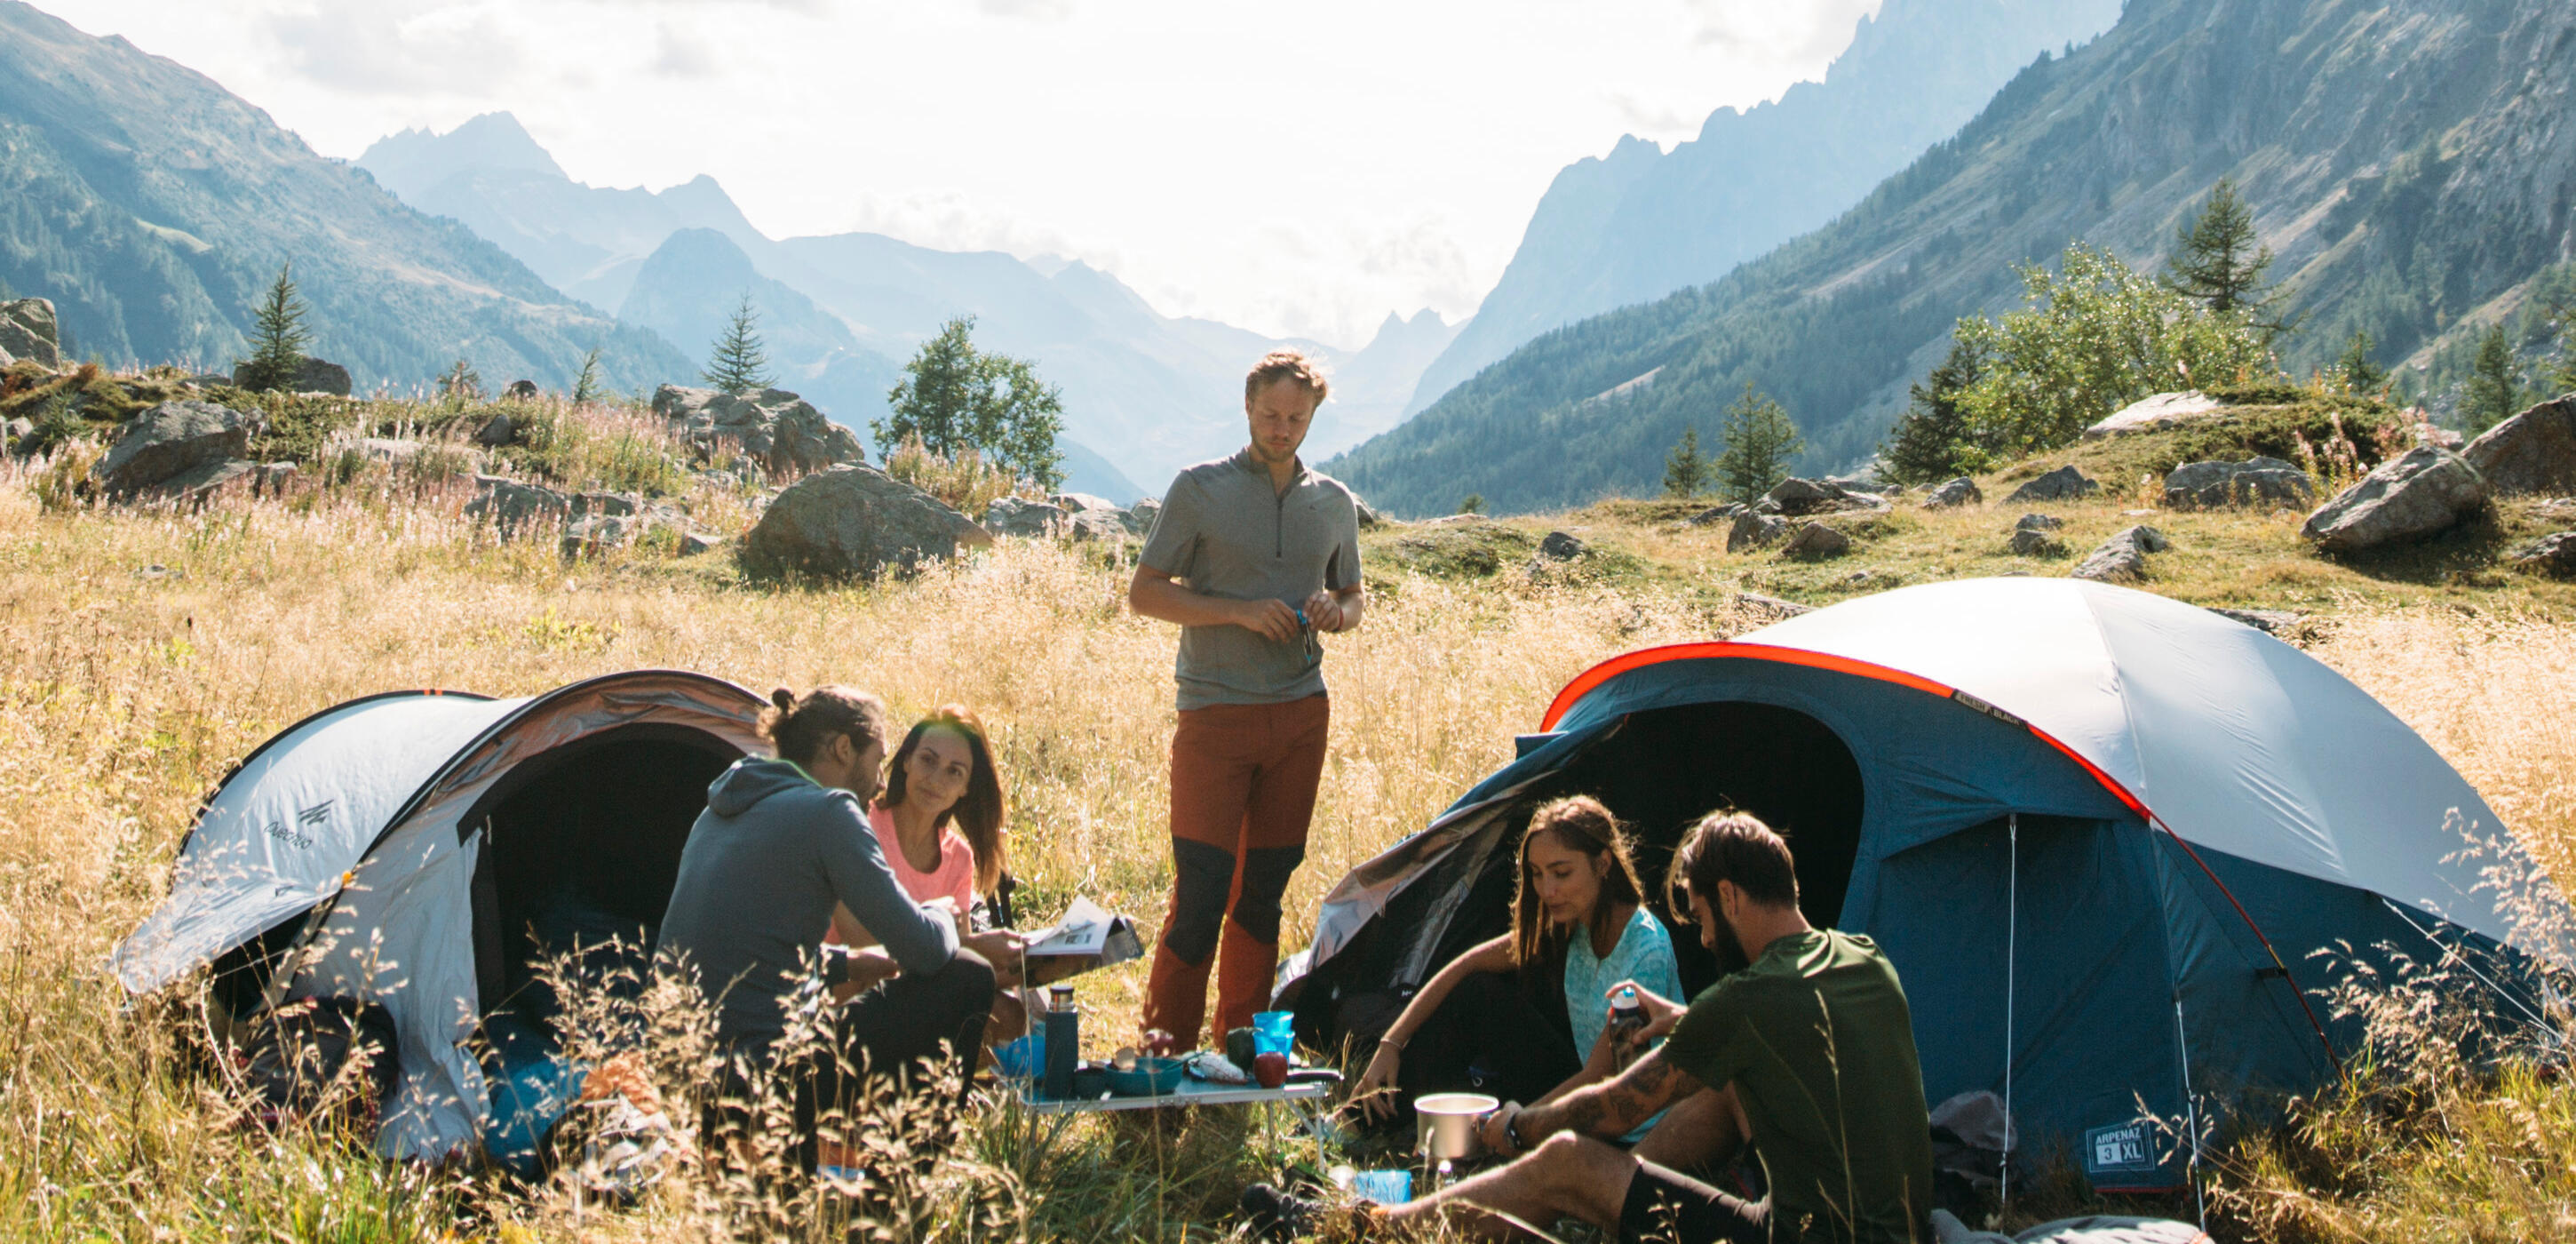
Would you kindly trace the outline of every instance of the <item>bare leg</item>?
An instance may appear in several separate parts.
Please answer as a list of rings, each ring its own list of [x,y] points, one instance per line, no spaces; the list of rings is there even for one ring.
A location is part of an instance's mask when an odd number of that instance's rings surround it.
[[[1507,1239],[1522,1231],[1518,1224],[1545,1231],[1558,1217],[1573,1215],[1607,1231],[1614,1231],[1638,1165],[1634,1157],[1606,1143],[1565,1133],[1549,1136],[1536,1150],[1504,1166],[1467,1179],[1428,1198],[1386,1211],[1386,1220],[1393,1224],[1432,1225],[1438,1221],[1476,1238]]]
[[[1656,1125],[1632,1150],[1636,1158],[1691,1175],[1714,1167],[1733,1158],[1741,1149],[1746,1136],[1741,1109],[1730,1085],[1712,1089],[1704,1088],[1673,1104]]]

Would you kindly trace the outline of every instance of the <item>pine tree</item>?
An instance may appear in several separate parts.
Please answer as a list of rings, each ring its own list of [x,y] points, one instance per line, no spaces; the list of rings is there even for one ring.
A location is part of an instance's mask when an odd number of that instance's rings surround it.
[[[291,277],[291,260],[283,264],[275,281],[255,312],[253,354],[241,367],[241,387],[253,391],[271,391],[292,388],[300,372],[309,335],[303,323],[308,309],[299,296]]]
[[[601,395],[604,388],[600,374],[599,363],[601,348],[595,345],[585,355],[571,399],[572,403],[577,406],[596,401]]]
[[[2169,287],[2219,313],[2235,312],[2256,319],[2276,301],[2263,284],[2263,276],[2275,258],[2270,250],[2260,244],[2251,213],[2230,178],[2220,179],[2203,209],[2180,228],[2166,281]],[[2279,325],[2261,325],[2276,332]]]
[[[468,360],[460,358],[438,380],[441,396],[459,404],[478,399],[482,396],[482,381],[478,371],[471,366]]]
[[[889,416],[872,422],[870,429],[883,453],[917,440],[926,452],[951,461],[972,450],[1048,491],[1060,485],[1062,455],[1056,444],[1062,429],[1061,391],[1042,380],[1028,361],[978,349],[971,339],[974,316],[954,317],[905,364],[905,378],[888,392]]]
[[[729,318],[727,327],[714,344],[709,364],[701,377],[717,389],[729,393],[763,390],[775,383],[775,376],[768,369],[764,342],[757,331],[758,315],[747,289]]]
[[[2386,369],[2377,365],[2373,358],[2376,343],[2365,330],[2356,329],[2349,340],[2346,350],[2335,366],[2343,387],[2348,392],[2361,395],[2377,394],[2386,387],[2391,374]]]
[[[1680,439],[1666,457],[1664,484],[1667,495],[1686,499],[1696,496],[1705,490],[1711,469],[1702,453],[1695,428],[1685,428]]]
[[[1481,493],[1471,493],[1462,498],[1458,506],[1457,513],[1464,515],[1481,514],[1485,506],[1485,500]]]
[[[2504,327],[2500,324],[2488,331],[2481,339],[2471,373],[2465,383],[2460,409],[2463,422],[2472,434],[2481,433],[2517,412],[2520,395],[2517,380],[2518,363]]]
[[[1976,444],[1964,395],[1981,379],[1987,362],[1985,352],[1973,341],[1956,338],[1949,354],[1922,382],[1910,385],[1910,404],[1880,448],[1883,478],[1894,484],[1939,483],[1973,472],[1987,464]]]
[[[1728,500],[1751,504],[1787,478],[1789,460],[1803,449],[1803,441],[1794,423],[1780,404],[1759,393],[1749,381],[1741,397],[1727,408],[1724,418],[1725,449],[1716,462],[1716,474],[1722,493]]]

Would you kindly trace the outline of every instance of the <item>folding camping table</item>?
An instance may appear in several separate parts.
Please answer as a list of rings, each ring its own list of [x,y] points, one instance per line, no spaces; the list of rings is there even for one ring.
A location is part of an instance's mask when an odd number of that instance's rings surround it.
[[[1033,1162],[1040,1164],[1066,1127],[1076,1116],[1175,1106],[1285,1106],[1294,1111],[1307,1130],[1320,1134],[1324,1126],[1322,1116],[1331,1096],[1332,1084],[1321,1082],[1292,1083],[1272,1090],[1255,1084],[1233,1085],[1209,1083],[1185,1076],[1178,1090],[1149,1096],[1109,1096],[1075,1099],[1050,1099],[1038,1095],[1038,1077],[1020,1080],[1012,1096],[1029,1119]]]

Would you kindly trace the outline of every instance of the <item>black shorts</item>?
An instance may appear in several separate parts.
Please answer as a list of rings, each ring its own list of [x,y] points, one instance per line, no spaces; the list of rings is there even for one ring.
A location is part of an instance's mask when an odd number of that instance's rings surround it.
[[[1625,1244],[1768,1244],[1769,1201],[1747,1202],[1690,1177],[1651,1162],[1640,1160],[1623,1205],[1619,1223],[1619,1239]]]

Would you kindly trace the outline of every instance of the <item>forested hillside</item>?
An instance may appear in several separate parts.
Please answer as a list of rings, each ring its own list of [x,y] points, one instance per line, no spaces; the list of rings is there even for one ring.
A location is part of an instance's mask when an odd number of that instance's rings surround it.
[[[253,303],[288,260],[311,311],[312,353],[345,364],[361,387],[423,385],[460,356],[498,382],[522,377],[568,387],[588,350],[598,345],[607,382],[623,389],[671,378],[687,364],[669,345],[562,296],[509,256],[453,222],[432,219],[402,205],[361,172],[322,159],[259,111],[177,63],[144,54],[121,38],[95,39],[17,0],[0,0],[0,283],[10,294],[53,299],[72,355],[225,369],[241,353]]]
[[[1534,340],[1399,428],[1326,465],[1376,502],[1406,515],[1446,511],[1468,492],[1510,511],[1579,503],[1605,494],[1653,492],[1665,450],[1689,427],[1709,438],[1721,410],[1749,381],[1782,401],[1807,433],[1806,469],[1833,469],[1866,457],[1961,315],[2006,305],[2020,289],[2010,265],[2053,257],[2072,239],[2092,240],[2141,265],[2159,265],[2177,228],[2222,176],[2233,176],[2251,204],[2298,330],[2281,343],[2283,366],[2300,376],[2338,355],[2355,327],[2371,333],[2383,364],[2428,362],[2446,339],[2519,309],[2534,280],[2576,255],[2570,217],[2576,165],[2569,82],[2576,77],[2576,8],[2554,0],[2313,0],[2130,0],[2118,26],[2068,57],[2044,57],[2017,76],[1976,119],[1831,224],[1712,284],[1570,326]]]
[[[1624,138],[1605,159],[1584,159],[1562,170],[1538,205],[1511,264],[1456,340],[1424,374],[1406,412],[1418,411],[1476,372],[1548,329],[1719,278],[1736,266],[1830,220],[1932,144],[1951,135],[2036,53],[2089,39],[2114,23],[2121,0],[1888,0],[1860,20],[1850,44],[1819,82],[1795,83],[1777,100],[1746,110],[1722,107],[1707,118],[1698,136],[1666,153],[1643,139]]]

